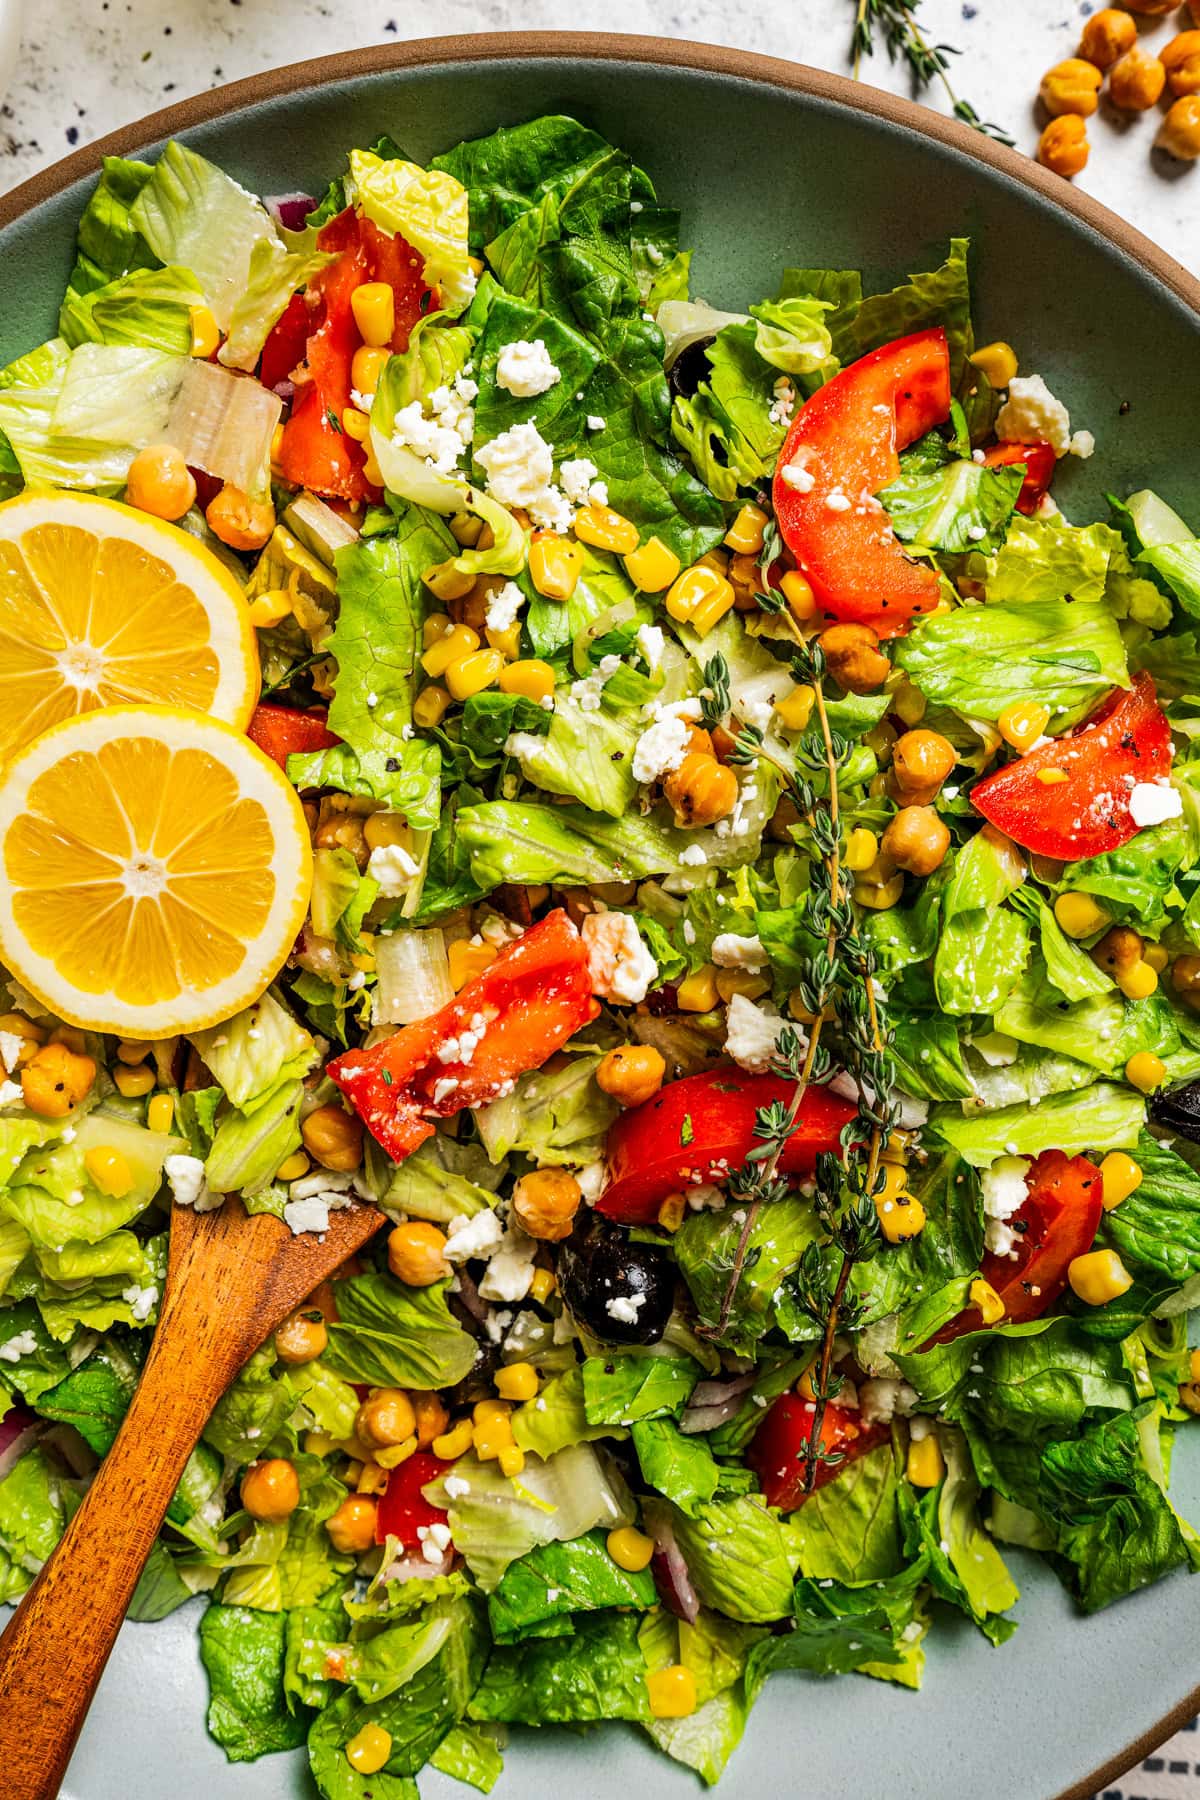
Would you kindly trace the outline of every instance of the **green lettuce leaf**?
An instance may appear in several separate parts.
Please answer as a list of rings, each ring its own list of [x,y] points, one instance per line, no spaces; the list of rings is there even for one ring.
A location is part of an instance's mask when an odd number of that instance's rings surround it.
[[[0,1603],[13,1601],[23,1594],[55,1548],[78,1503],[78,1495],[57,1476],[41,1449],[35,1446],[25,1453],[0,1483]]]
[[[164,263],[181,265],[193,272],[222,331],[228,331],[237,303],[246,291],[255,247],[262,241],[279,243],[273,223],[263,204],[202,156],[176,141],[168,144],[130,209],[130,222]]]
[[[287,1377],[276,1370],[273,1346],[269,1344],[253,1356],[219,1400],[203,1433],[204,1440],[223,1456],[239,1464],[253,1461],[271,1442],[296,1404]]]
[[[563,1067],[553,1071],[535,1070],[519,1078],[513,1092],[476,1110],[474,1116],[479,1136],[492,1162],[497,1164],[512,1151],[534,1156],[539,1163],[577,1164],[596,1160],[602,1150],[604,1136],[616,1113],[615,1105],[593,1079],[600,1054],[576,1055]]]
[[[546,1381],[536,1399],[517,1408],[512,1415],[513,1438],[521,1448],[546,1459],[573,1444],[605,1437],[616,1439],[627,1435],[624,1429],[607,1421],[594,1423],[589,1420],[585,1405],[582,1365],[574,1364]]]
[[[165,437],[171,405],[190,359],[140,345],[84,343],[72,350],[59,338],[6,369],[0,391],[0,427],[25,479],[71,488],[114,490],[123,485],[131,461],[139,449]]]
[[[701,1324],[712,1331],[719,1326],[728,1285],[737,1265],[741,1269],[719,1341],[742,1353],[751,1353],[759,1337],[774,1323],[776,1295],[785,1277],[797,1268],[806,1246],[820,1235],[811,1200],[799,1194],[790,1194],[763,1207],[756,1216],[744,1245],[741,1241],[746,1220],[738,1218],[739,1207],[689,1213],[672,1241],[676,1259],[691,1293]]]
[[[509,1566],[498,1586],[488,1597],[489,1620],[494,1638],[500,1643],[558,1634],[556,1628],[574,1613],[587,1613],[610,1607],[646,1609],[656,1604],[656,1589],[648,1569],[631,1574],[619,1568],[608,1554],[603,1532],[593,1531],[573,1540],[540,1545]]]
[[[253,243],[244,285],[237,294],[230,317],[227,336],[218,353],[218,361],[226,367],[250,371],[254,369],[271,330],[296,292],[303,289],[317,272],[334,260],[334,256],[312,249],[289,251],[275,238],[263,236]]]
[[[465,1724],[452,1727],[429,1759],[429,1766],[459,1781],[467,1783],[488,1794],[503,1771],[503,1757],[500,1747],[492,1737]]]
[[[1146,1115],[1143,1096],[1125,1087],[1101,1081],[1083,1090],[1050,1094],[1035,1109],[1022,1105],[1004,1106],[986,1114],[966,1117],[938,1108],[931,1122],[935,1130],[975,1167],[984,1167],[1003,1154],[1034,1156],[1049,1148],[1062,1148],[1069,1156],[1091,1149],[1135,1148]]]
[[[645,1510],[649,1519],[662,1509],[672,1528],[700,1601],[735,1620],[756,1624],[789,1617],[792,1606],[793,1560],[791,1543],[783,1528],[758,1496],[743,1495],[698,1505],[692,1517],[665,1502],[648,1502]]]
[[[312,1038],[268,991],[256,1003],[222,1024],[192,1034],[190,1041],[235,1108],[245,1108],[263,1098],[281,1082],[298,1080],[310,1070],[317,1057]]]
[[[232,1762],[253,1760],[262,1755],[299,1746],[306,1737],[306,1721],[289,1713],[283,1691],[285,1621],[283,1615],[211,1604],[200,1623],[200,1654],[209,1678],[210,1698],[207,1723],[210,1732]]]
[[[898,646],[896,662],[931,701],[944,703],[973,718],[993,721],[1010,705],[1035,698],[1050,707],[1060,729],[1084,714],[1101,694],[1128,683],[1126,659],[1118,627],[1106,608],[1063,600],[1035,601],[1010,606],[964,607],[921,624]]]
[[[932,438],[939,450],[932,455],[901,457],[901,476],[879,491],[879,500],[887,511],[896,535],[905,543],[927,550],[986,553],[998,549],[1003,543],[1024,477],[1022,467],[992,469],[969,460],[956,460],[940,438]]]
[[[468,258],[468,195],[460,182],[440,168],[422,169],[417,164],[400,159],[385,159],[367,150],[353,150],[350,155],[350,175],[358,205],[366,216],[387,235],[400,237],[423,257],[425,284],[439,287],[452,310],[458,311],[469,302],[475,285]]]
[[[329,1326],[329,1345],[323,1356],[327,1367],[351,1382],[426,1390],[451,1386],[464,1377],[476,1360],[476,1342],[453,1318],[446,1303],[447,1282],[420,1289],[409,1288],[383,1273],[371,1273],[334,1283],[339,1320]]]
[[[59,334],[71,348],[85,342],[136,345],[180,356],[190,355],[192,338],[191,309],[203,304],[205,298],[189,269],[178,267],[136,269],[111,282],[81,294],[69,289],[59,313]]]
[[[69,292],[81,295],[138,269],[157,268],[159,261],[131,220],[131,208],[153,172],[152,165],[116,157],[104,158],[101,176],[78,223],[77,234],[77,258],[69,282]]]
[[[852,308],[842,305],[832,316],[834,351],[843,363],[851,362],[868,351],[903,335],[938,326],[945,329],[950,352],[952,386],[957,387],[973,345],[967,260],[968,240],[952,238],[947,260],[936,270],[911,275],[908,281],[887,292],[869,296]],[[834,277],[845,295],[845,277]],[[814,287],[811,291],[829,298],[824,289]]]
[[[897,1573],[902,1563],[901,1531],[897,1504],[898,1481],[892,1445],[884,1444],[850,1463],[837,1478],[815,1492],[786,1523],[787,1538],[799,1560],[800,1571],[811,1579],[856,1583],[885,1579]]]
[[[632,1614],[581,1615],[576,1624],[567,1655],[556,1638],[530,1640],[509,1648],[499,1645],[491,1654],[483,1680],[471,1700],[469,1715],[474,1720],[531,1724],[572,1723],[618,1718],[646,1720],[649,1716],[646,1668],[638,1642],[638,1619]]]
[[[1122,549],[1120,535],[1104,524],[1074,526],[1061,516],[1014,516],[1004,544],[990,556],[980,556],[968,565],[971,575],[983,583],[988,603],[1021,605],[1070,598],[1077,602],[1098,602],[1105,597],[1108,569],[1114,553]]]
[[[715,1496],[723,1474],[703,1438],[683,1434],[668,1417],[636,1421],[630,1429],[644,1481],[692,1518]]]
[[[589,1425],[628,1425],[636,1421],[680,1415],[701,1372],[698,1363],[691,1357],[653,1354],[614,1353],[606,1357],[588,1357],[581,1366],[585,1412]]]
[[[558,696],[547,734],[520,731],[508,740],[508,753],[515,758],[527,780],[543,790],[578,800],[591,810],[619,820],[631,809],[638,789],[631,769],[633,752],[643,726],[634,714],[612,714],[605,706],[588,712],[568,695]]]
[[[29,1151],[12,1175],[10,1187],[0,1191],[0,1209],[21,1226],[36,1247],[53,1252],[75,1239],[93,1245],[143,1212],[160,1188],[164,1159],[187,1148],[184,1139],[150,1131],[138,1125],[94,1113],[78,1120],[72,1140]],[[133,1181],[128,1191],[119,1197],[108,1195],[95,1185],[86,1170],[85,1157],[90,1150],[103,1147],[117,1148],[129,1163]]]
[[[379,1202],[386,1209],[443,1224],[458,1216],[471,1216],[494,1205],[496,1191],[507,1166],[494,1167],[479,1145],[454,1139],[445,1133],[436,1133],[399,1165],[388,1164]]]
[[[212,1193],[242,1192],[244,1196],[255,1195],[271,1183],[282,1162],[301,1146],[299,1115],[304,1092],[301,1080],[285,1080],[247,1109],[229,1111],[219,1124],[206,1159],[204,1175]]]

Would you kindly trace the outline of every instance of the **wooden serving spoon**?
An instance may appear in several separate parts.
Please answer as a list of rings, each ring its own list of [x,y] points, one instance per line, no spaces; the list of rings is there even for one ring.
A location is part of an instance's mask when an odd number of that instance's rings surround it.
[[[6,1800],[54,1800],[142,1570],[183,1470],[214,1405],[254,1351],[304,1298],[386,1222],[375,1207],[359,1205],[333,1211],[326,1233],[295,1236],[273,1215],[245,1216],[236,1199],[221,1207],[201,1214],[180,1206],[172,1208],[168,1271],[158,1328],[124,1422],[77,1513],[0,1640],[0,1785]]]

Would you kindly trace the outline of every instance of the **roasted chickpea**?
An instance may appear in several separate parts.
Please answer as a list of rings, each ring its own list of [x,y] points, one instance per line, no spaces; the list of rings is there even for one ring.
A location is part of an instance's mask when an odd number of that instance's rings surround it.
[[[210,528],[221,541],[237,551],[253,551],[265,547],[275,528],[275,511],[270,499],[261,501],[253,500],[241,489],[227,482],[209,504],[205,515]]]
[[[1124,926],[1112,926],[1091,949],[1089,954],[1098,967],[1114,976],[1136,966],[1142,959],[1144,952],[1144,941],[1136,931]]]
[[[892,862],[897,868],[919,877],[927,876],[943,864],[950,842],[950,831],[932,807],[911,805],[901,809],[888,824],[881,841],[882,856]]]
[[[1041,101],[1051,116],[1067,115],[1089,116],[1097,110],[1099,90],[1103,79],[1100,70],[1090,61],[1079,58],[1069,58],[1054,66],[1043,76],[1039,90]]]
[[[252,1517],[264,1522],[283,1522],[294,1512],[300,1501],[299,1481],[294,1465],[285,1458],[274,1458],[252,1464],[241,1481],[241,1505]]]
[[[274,1335],[274,1341],[277,1357],[286,1364],[293,1366],[305,1364],[319,1357],[327,1347],[328,1335],[324,1320],[315,1309],[308,1311],[300,1310],[293,1314],[278,1327]]]
[[[344,801],[339,802],[338,797],[326,796],[321,802],[316,826],[313,836],[314,847],[320,849],[346,849],[353,855],[360,870],[365,869],[371,849],[365,838],[366,815],[349,809]]]
[[[415,1412],[407,1393],[400,1388],[375,1389],[359,1409],[355,1423],[355,1435],[364,1444],[371,1448],[384,1448],[400,1444],[415,1434]]]
[[[1037,159],[1043,166],[1068,179],[1081,172],[1087,163],[1090,152],[1084,121],[1078,115],[1065,114],[1050,121],[1041,134],[1037,150]]]
[[[532,1237],[545,1241],[560,1241],[570,1235],[582,1197],[579,1181],[565,1170],[548,1168],[533,1171],[521,1178],[515,1186],[512,1205],[513,1214],[523,1229]]]
[[[737,804],[738,782],[733,770],[718,763],[712,754],[686,753],[680,766],[663,780],[663,793],[673,808],[676,824],[682,828],[708,826],[729,815]]]
[[[1160,53],[1160,59],[1167,72],[1167,86],[1176,98],[1200,93],[1200,29],[1181,32]]]
[[[1200,955],[1188,953],[1176,957],[1171,966],[1171,980],[1173,989],[1189,1008],[1200,1011]]]
[[[375,1542],[375,1533],[377,1508],[375,1500],[363,1495],[351,1495],[346,1498],[325,1522],[326,1529],[335,1550],[342,1554],[360,1554],[372,1548]]]
[[[325,1169],[346,1172],[356,1170],[362,1162],[364,1129],[362,1119],[336,1104],[329,1104],[316,1109],[305,1118],[301,1125],[301,1139],[308,1154]]]
[[[435,1438],[442,1436],[449,1427],[449,1414],[439,1395],[433,1391],[412,1391],[409,1396],[415,1419],[415,1431],[419,1448],[428,1448]]]
[[[1081,38],[1080,55],[1099,69],[1106,70],[1122,55],[1132,48],[1137,40],[1136,24],[1128,12],[1105,7],[1085,21]]]
[[[652,1098],[660,1090],[665,1074],[665,1060],[659,1051],[651,1046],[623,1045],[606,1053],[596,1069],[596,1081],[602,1090],[621,1105],[627,1107],[638,1106]]]
[[[895,795],[903,806],[926,806],[932,801],[955,766],[956,754],[953,747],[944,736],[931,730],[919,728],[901,734],[894,745],[890,784]]]
[[[160,444],[142,449],[134,458],[127,472],[125,497],[128,504],[148,513],[169,521],[179,520],[189,509],[196,499],[196,484],[181,452],[172,445]]]
[[[1156,139],[1157,146],[1180,161],[1193,161],[1200,157],[1200,96],[1190,95],[1175,101],[1164,117]]]
[[[843,623],[828,627],[820,634],[818,641],[830,673],[839,684],[849,692],[864,694],[878,689],[891,674],[891,665],[879,649],[879,637],[868,625],[855,623]]]
[[[62,1042],[52,1042],[40,1047],[21,1071],[21,1084],[24,1101],[31,1111],[49,1119],[64,1117],[86,1096],[96,1076],[96,1064],[90,1056],[74,1051]]]
[[[1144,111],[1154,106],[1161,96],[1166,79],[1166,72],[1159,58],[1136,46],[1122,56],[1112,67],[1109,74],[1109,94],[1114,106],[1127,111]]]
[[[388,1238],[388,1261],[391,1272],[406,1285],[420,1287],[431,1285],[449,1275],[450,1269],[445,1257],[446,1235],[430,1222],[418,1220],[410,1220],[394,1227]]]

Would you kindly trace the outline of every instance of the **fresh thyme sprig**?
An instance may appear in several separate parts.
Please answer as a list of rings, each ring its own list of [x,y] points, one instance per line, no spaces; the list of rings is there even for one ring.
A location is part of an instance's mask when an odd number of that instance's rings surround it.
[[[862,57],[874,55],[876,28],[880,31],[890,59],[907,63],[917,87],[927,87],[936,81],[940,83],[950,102],[954,116],[983,135],[1010,146],[1015,142],[1001,127],[982,120],[970,102],[959,98],[949,78],[949,58],[961,53],[951,45],[929,43],[916,19],[919,0],[855,0],[855,20],[851,46],[854,79],[860,79]]]
[[[756,1117],[755,1140],[742,1168],[730,1173],[729,1194],[746,1212],[712,1338],[723,1336],[747,1262],[748,1245],[761,1208],[787,1191],[778,1168],[809,1086],[828,1077],[832,1065],[822,1036],[828,1022],[837,1022],[840,1062],[858,1083],[859,1110],[841,1134],[840,1154],[821,1153],[815,1171],[815,1207],[826,1241],[807,1246],[796,1275],[797,1297],[820,1331],[821,1345],[811,1382],[815,1405],[804,1455],[804,1488],[812,1492],[821,1463],[838,1461],[838,1453],[822,1449],[821,1433],[827,1405],[839,1392],[842,1379],[834,1369],[834,1344],[839,1329],[853,1330],[862,1312],[848,1290],[854,1268],[877,1255],[881,1241],[874,1196],[882,1185],[881,1150],[898,1116],[889,1099],[894,1079],[872,952],[859,936],[853,902],[842,870],[838,778],[854,746],[831,726],[824,697],[825,661],[819,645],[807,643],[784,611],[796,641],[788,659],[794,680],[813,689],[816,724],[797,744],[793,769],[767,750],[761,729],[743,724],[736,736],[731,760],[746,767],[765,762],[774,768],[807,831],[812,857],[807,921],[819,946],[804,962],[796,984],[803,1009],[811,1021],[806,1039],[791,1025],[779,1032],[774,1067],[793,1083],[791,1098],[760,1108]],[[729,670],[719,655],[704,667],[704,693],[729,695]],[[825,776],[825,794],[818,793],[815,776]]]

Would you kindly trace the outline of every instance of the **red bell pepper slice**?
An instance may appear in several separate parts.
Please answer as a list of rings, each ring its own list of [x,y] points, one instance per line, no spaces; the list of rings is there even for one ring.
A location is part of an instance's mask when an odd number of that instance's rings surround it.
[[[994,772],[975,785],[970,796],[976,810],[1023,848],[1050,858],[1072,861],[1092,857],[1127,843],[1139,829],[1129,808],[1133,787],[1168,776],[1173,755],[1169,723],[1157,702],[1154,685],[1148,674],[1142,673],[1130,690],[1114,690],[1096,712],[1078,728]],[[1069,779],[1047,786],[1038,777],[1041,770],[1063,771]]]
[[[624,1113],[609,1130],[606,1149],[608,1185],[596,1203],[596,1211],[625,1224],[652,1224],[663,1199],[672,1192],[702,1183],[723,1181],[732,1169],[740,1168],[753,1144],[757,1110],[773,1102],[790,1103],[795,1084],[771,1074],[749,1074],[732,1065],[690,1076],[666,1085],[653,1099]],[[856,1107],[824,1087],[807,1088],[794,1127],[778,1165],[784,1173],[812,1173],[819,1151],[837,1149],[841,1130],[856,1115]]]
[[[314,327],[314,317],[303,294],[295,292],[272,329],[264,346],[258,372],[260,382],[266,387],[273,389],[283,382],[291,381],[304,361],[309,337]]]
[[[328,1065],[328,1072],[391,1158],[400,1162],[434,1132],[433,1120],[484,1105],[509,1091],[518,1076],[541,1065],[601,1010],[592,993],[586,949],[576,928],[560,908],[531,927],[440,1011],[407,1027],[369,1049],[348,1051]],[[466,1061],[452,1052],[451,1040],[458,1041],[466,1030],[479,1037]]]
[[[780,1396],[767,1412],[746,1453],[746,1462],[758,1475],[767,1504],[787,1512],[794,1511],[813,1493],[835,1479],[850,1463],[891,1438],[890,1426],[880,1423],[867,1424],[856,1411],[827,1402],[817,1440],[824,1451],[841,1453],[838,1462],[818,1462],[812,1490],[805,1489],[806,1456],[815,1412],[814,1404],[791,1391]]]
[[[984,452],[984,466],[995,468],[1025,464],[1026,473],[1016,502],[1016,510],[1027,515],[1036,512],[1044,495],[1048,492],[1056,465],[1057,458],[1053,445],[1043,440],[1028,443],[1001,441]]]
[[[436,1524],[447,1524],[448,1512],[425,1499],[422,1489],[449,1473],[454,1464],[440,1460],[430,1453],[418,1451],[389,1472],[387,1487],[378,1502],[376,1518],[376,1542],[382,1544],[389,1536],[398,1540],[404,1549],[416,1553],[423,1547],[418,1532]]]
[[[264,702],[257,706],[246,728],[246,735],[286,772],[288,755],[327,749],[342,741],[328,729],[326,709],[304,711]]]
[[[913,616],[933,610],[939,596],[939,578],[932,568],[908,558],[875,494],[899,475],[898,452],[948,417],[951,403],[949,354],[944,330],[937,328],[897,340],[851,364],[807,400],[797,414],[780,453],[773,486],[774,509],[783,538],[825,612],[839,620],[868,623],[882,638],[904,634]],[[794,483],[812,481],[806,492]]]

